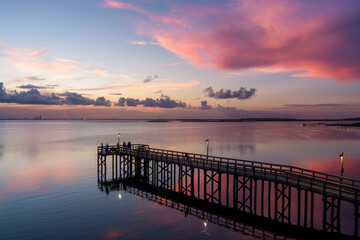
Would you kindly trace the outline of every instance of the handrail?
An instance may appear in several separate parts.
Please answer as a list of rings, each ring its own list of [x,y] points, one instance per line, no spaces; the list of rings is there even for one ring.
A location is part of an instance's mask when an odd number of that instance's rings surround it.
[[[235,171],[241,169],[245,171],[261,173],[265,174],[272,173],[285,174],[286,180],[291,176],[300,176],[305,179],[310,180],[311,186],[317,186],[311,180],[317,180],[335,185],[334,188],[326,187],[338,191],[339,187],[343,191],[349,190],[347,188],[360,190],[360,181],[358,180],[334,175],[287,165],[274,164],[261,162],[237,159],[203,155],[201,154],[183,152],[153,148],[149,148],[148,145],[140,144],[133,144],[130,148],[119,145],[113,145],[106,148],[106,146],[98,146],[98,152],[101,153],[107,149],[107,151],[126,152],[130,151],[136,153],[144,152],[159,156],[169,158],[170,156],[173,161],[174,157],[178,159],[178,163],[180,163],[179,157],[181,157],[183,165],[185,162],[185,157],[198,167],[202,165],[204,168],[206,164],[213,163],[217,164],[219,170],[223,165],[227,170],[230,166],[234,167]],[[146,146],[146,149],[141,147]],[[249,167],[249,170],[245,169]]]

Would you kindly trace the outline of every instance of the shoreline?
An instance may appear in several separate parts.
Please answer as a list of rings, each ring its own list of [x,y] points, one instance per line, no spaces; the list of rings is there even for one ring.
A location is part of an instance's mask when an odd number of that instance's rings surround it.
[[[307,119],[285,118],[251,118],[229,119],[95,119],[73,118],[75,119],[69,118],[70,119],[50,118],[35,119],[27,118],[0,118],[0,121],[68,121],[66,120],[73,121],[136,121],[159,122],[172,122],[176,121],[181,122],[312,122],[316,121],[319,122],[328,122],[351,121],[359,121],[360,123],[360,118],[355,118],[333,119]]]

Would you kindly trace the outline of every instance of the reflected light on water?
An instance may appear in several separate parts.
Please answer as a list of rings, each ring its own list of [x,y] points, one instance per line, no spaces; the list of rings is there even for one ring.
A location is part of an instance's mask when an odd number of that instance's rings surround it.
[[[121,199],[122,197],[121,193],[119,191],[118,196],[118,198]]]
[[[205,220],[203,223],[204,227],[207,227],[208,225],[208,220]]]

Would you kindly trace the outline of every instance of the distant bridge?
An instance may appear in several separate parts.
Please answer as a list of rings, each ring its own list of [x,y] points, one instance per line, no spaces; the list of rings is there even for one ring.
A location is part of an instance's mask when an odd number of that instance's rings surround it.
[[[102,184],[108,184],[120,180],[131,179],[187,196],[229,208],[274,220],[283,224],[307,228],[314,228],[314,201],[315,195],[322,197],[322,231],[341,234],[340,219],[341,201],[348,202],[354,205],[354,236],[358,237],[360,190],[360,181],[352,179],[290,166],[243,160],[152,148],[147,145],[136,144],[129,147],[118,145],[106,147],[98,146],[98,181]],[[292,223],[291,214],[296,213],[296,224]],[[291,204],[292,198],[295,204]],[[111,160],[111,164],[107,161]]]

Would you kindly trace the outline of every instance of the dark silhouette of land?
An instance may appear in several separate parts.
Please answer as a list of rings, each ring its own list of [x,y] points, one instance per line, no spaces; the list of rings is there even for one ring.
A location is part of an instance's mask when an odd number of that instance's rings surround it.
[[[36,120],[40,121],[45,120],[52,120],[56,121],[63,120],[72,120],[85,121],[87,120],[92,121],[96,120],[107,121],[136,121],[159,122],[170,122],[174,121],[185,122],[319,122],[311,125],[326,126],[353,127],[360,127],[360,117],[358,118],[329,119],[307,119],[285,118],[247,118],[225,119],[99,119],[93,118],[89,119],[81,118],[69,118],[65,119],[59,118],[47,118],[39,116],[41,117],[29,118],[0,118],[0,120]],[[326,124],[322,122],[342,122],[340,123],[336,123]],[[350,122],[359,121],[355,123],[343,123],[346,122]],[[304,126],[310,126],[310,124],[304,124]]]

